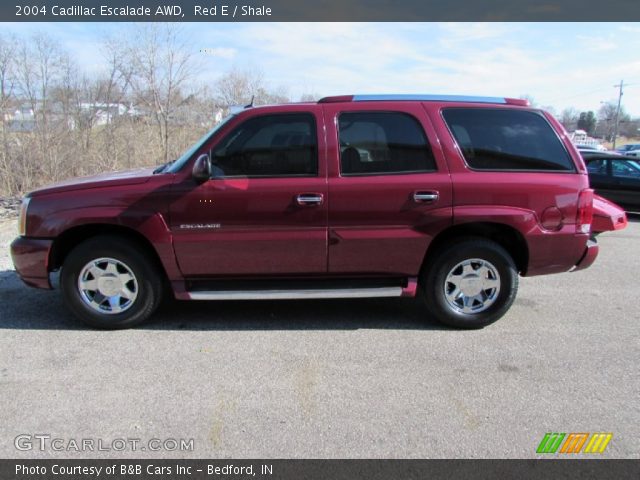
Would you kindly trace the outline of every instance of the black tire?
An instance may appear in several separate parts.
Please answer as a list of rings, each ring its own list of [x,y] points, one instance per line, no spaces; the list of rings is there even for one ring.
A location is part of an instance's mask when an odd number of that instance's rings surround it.
[[[507,251],[497,243],[480,237],[465,237],[448,244],[431,254],[421,275],[420,282],[422,297],[430,318],[449,326],[457,328],[470,329],[482,328],[496,321],[506,313],[515,300],[518,286],[518,273],[513,260]],[[453,283],[446,281],[450,271],[458,276],[460,271],[453,268],[471,259],[483,260],[492,266],[499,276],[499,289],[491,301],[486,302],[484,307],[480,301],[472,304],[479,309],[486,308],[477,312],[461,312],[462,305],[452,304],[447,300],[446,291],[450,293],[456,291]],[[471,262],[471,268],[478,268],[482,264]],[[489,293],[488,298],[494,290],[482,290]],[[495,280],[497,277],[489,275],[487,277]],[[462,296],[457,302],[464,303]],[[467,289],[479,288],[472,285]]]
[[[140,247],[125,238],[113,235],[107,235],[92,238],[80,244],[71,251],[66,258],[62,267],[60,278],[60,284],[64,301],[73,314],[85,323],[93,327],[103,329],[120,329],[129,328],[139,324],[148,318],[157,308],[162,297],[163,287],[163,276],[159,269],[149,256],[141,251]],[[83,269],[88,263],[101,258],[111,258],[126,265],[134,276],[136,297],[121,313],[102,313],[90,306],[84,298],[78,285],[78,281]],[[111,308],[106,304],[105,310]],[[123,298],[126,305],[127,300]]]

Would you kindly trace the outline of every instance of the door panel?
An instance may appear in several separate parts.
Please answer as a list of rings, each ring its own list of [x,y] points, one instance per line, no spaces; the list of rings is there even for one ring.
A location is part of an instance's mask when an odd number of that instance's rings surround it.
[[[612,201],[633,208],[638,208],[640,205],[640,170],[636,161],[629,161],[621,159],[610,159],[612,176],[611,179]]]
[[[353,104],[325,105],[329,172],[329,272],[336,274],[357,274],[416,276],[433,235],[452,224],[452,189],[448,171],[440,150],[432,147],[436,171],[426,172],[403,172],[402,169],[414,169],[418,164],[414,145],[398,154],[391,151],[399,143],[391,137],[403,135],[393,131],[393,124],[356,115],[347,117],[355,124],[358,118],[364,119],[356,127],[339,120],[340,113],[350,112],[400,112],[409,115],[426,136],[424,140],[436,146],[435,135],[420,105],[413,103],[387,110],[384,105],[363,105]],[[340,124],[344,131],[353,128],[352,134],[339,136]],[[383,159],[377,166],[375,156]],[[353,161],[363,163],[353,168]],[[410,121],[405,127],[413,128]],[[367,136],[374,140],[367,142]],[[341,154],[343,165],[341,172]]]
[[[624,178],[626,179],[619,178],[621,179],[616,179],[615,192],[615,198],[614,202],[628,207],[636,211],[640,209],[640,179]]]
[[[217,157],[221,167],[214,166],[214,171],[233,170],[233,177],[214,178],[200,185],[188,177],[175,185],[170,210],[170,227],[174,236],[174,247],[181,272],[188,277],[287,275],[299,275],[325,273],[327,269],[327,200],[326,167],[323,153],[322,117],[315,114],[318,162],[317,176],[241,177],[239,164],[261,175],[268,172],[270,163],[269,148],[258,144],[264,141],[264,133],[256,140],[246,140],[253,146],[249,154],[233,146],[227,141],[224,148],[233,149],[232,157]],[[291,164],[298,172],[301,168],[299,139],[298,144],[286,151],[286,159],[280,153],[273,162],[281,170]],[[294,135],[276,131],[272,144],[281,148]],[[233,136],[250,138],[250,134],[239,134],[234,130],[216,145],[220,145]],[[245,122],[258,118],[246,114]],[[234,164],[236,157],[240,163]]]
[[[589,186],[594,189],[596,194],[615,202],[619,201],[615,191],[615,187],[611,172],[610,160],[606,158],[587,158],[586,162],[589,179]]]
[[[327,237],[326,220],[326,202],[320,205],[299,205],[296,199],[300,193],[315,192],[326,196],[326,184],[323,179],[313,178],[296,179],[213,179],[199,186],[190,181],[176,187],[176,199],[171,208],[171,228],[173,232],[176,255],[183,274],[189,276],[300,274],[326,272]]]

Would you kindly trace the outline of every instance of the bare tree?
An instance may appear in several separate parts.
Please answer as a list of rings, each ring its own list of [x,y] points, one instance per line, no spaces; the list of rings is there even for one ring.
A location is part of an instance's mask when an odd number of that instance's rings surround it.
[[[215,85],[216,94],[216,98],[219,105],[226,107],[245,105],[252,103],[256,105],[283,103],[290,101],[286,88],[280,87],[274,89],[267,86],[263,78],[262,73],[258,70],[242,70],[234,68],[218,79]]]
[[[157,127],[157,134],[163,148],[162,161],[168,160],[170,145],[170,123],[174,113],[183,103],[188,96],[186,90],[195,68],[188,46],[188,39],[178,24],[163,24],[145,23],[135,27],[131,40],[124,45],[122,57],[126,59],[129,65],[120,72],[122,76],[130,76],[130,82],[136,103],[151,115]]]
[[[70,62],[69,57],[59,44],[50,37],[41,33],[37,33],[27,40],[23,39],[18,46],[16,54],[16,69],[17,89],[21,99],[29,106],[33,116],[33,135],[35,142],[35,149],[23,150],[21,158],[25,170],[24,174],[27,180],[33,172],[42,171],[53,180],[60,178],[64,170],[65,157],[59,153],[55,146],[60,137],[56,135],[56,131],[60,126],[57,106],[52,100],[52,91],[61,84],[66,69],[70,68]]]
[[[13,60],[16,49],[16,41],[12,38],[6,38],[0,35],[0,108],[3,114],[6,113],[6,109],[8,108],[10,99],[13,98],[15,80],[13,76],[14,72],[14,64]]]
[[[559,118],[560,123],[564,126],[566,130],[571,131],[577,129],[577,124],[579,117],[579,113],[576,109],[572,107],[568,107],[563,110],[562,111]]]
[[[11,114],[10,109],[12,101],[14,97],[14,87],[15,81],[13,77],[14,71],[14,64],[13,60],[16,48],[16,41],[12,38],[7,38],[0,36],[0,123],[2,130],[2,150],[0,156],[0,174],[2,181],[2,191],[9,192],[16,190],[15,179],[15,175],[11,175],[12,169],[12,159],[7,122],[8,118]]]
[[[256,93],[256,97],[254,100],[254,104],[258,105],[275,104],[285,103],[290,102],[289,96],[285,87],[279,87],[273,90],[269,90],[266,88],[260,88]]]
[[[42,33],[18,38],[15,42],[0,36],[0,135],[0,193],[21,193],[49,182],[99,171],[134,167],[167,160],[182,151],[223,115],[227,106],[250,101],[254,96],[256,104],[287,102],[289,98],[285,88],[267,88],[259,72],[232,70],[215,84],[195,86],[193,76],[198,67],[190,53],[189,40],[177,24],[142,24],[120,32],[119,36],[105,39],[103,51],[104,55],[103,69],[91,77],[81,70],[57,41]]]
[[[218,79],[215,86],[217,102],[224,107],[243,105],[249,104],[253,98],[257,96],[259,92],[264,90],[263,79],[261,72],[254,70],[240,70],[235,68],[230,71]]]
[[[629,138],[638,137],[640,130],[640,118],[625,120],[621,121],[619,128],[620,135]]]
[[[103,71],[96,81],[98,90],[96,100],[108,105],[118,105],[118,115],[111,118],[99,133],[100,146],[94,155],[95,168],[100,169],[113,169],[125,166],[130,168],[133,164],[133,154],[127,139],[132,130],[131,118],[126,111],[124,119],[120,117],[120,109],[127,105],[128,110],[133,108],[133,98],[129,95],[133,73],[133,67],[124,54],[127,46],[118,37],[109,37],[103,42],[103,55],[105,67]]]
[[[610,101],[602,104],[597,114],[599,127],[601,125],[601,131],[609,141],[613,141],[616,120],[617,106],[617,101]],[[622,106],[618,120],[620,122],[627,122],[630,120],[630,116],[625,111]]]

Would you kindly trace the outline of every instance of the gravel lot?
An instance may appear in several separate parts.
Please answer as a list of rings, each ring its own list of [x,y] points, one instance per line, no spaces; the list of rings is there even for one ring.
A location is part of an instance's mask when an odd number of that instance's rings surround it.
[[[9,253],[9,248],[10,244],[17,235],[17,219],[4,219],[0,218],[0,276],[9,274],[9,271],[13,270],[13,265]]]
[[[422,320],[417,303],[407,300],[187,303],[169,302],[151,323],[131,331],[103,332],[86,329],[67,314],[57,293],[25,288],[10,269],[6,248],[15,231],[15,220],[0,224],[0,458],[215,457],[275,458],[535,457],[535,449],[546,432],[614,432],[604,457],[640,458],[640,347],[637,273],[640,269],[640,224],[635,220],[626,231],[601,236],[601,254],[594,267],[582,272],[522,280],[518,299],[507,317],[482,331],[453,331]],[[109,446],[113,439],[194,438],[193,452],[136,452],[16,451],[13,438],[21,434],[47,434],[64,440],[101,439]]]

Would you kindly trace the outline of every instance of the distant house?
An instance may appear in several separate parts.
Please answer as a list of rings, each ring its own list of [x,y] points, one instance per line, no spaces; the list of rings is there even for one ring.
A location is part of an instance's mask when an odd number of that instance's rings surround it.
[[[152,111],[143,107],[131,104],[95,102],[82,102],[70,108],[59,101],[52,101],[46,104],[47,120],[58,125],[66,125],[68,129],[74,130],[83,126],[91,128],[111,124],[121,118],[127,118],[140,121],[150,121],[154,116]],[[173,111],[170,120],[173,124],[186,126],[197,125],[207,128],[221,122],[226,114],[227,110],[217,106],[208,111],[186,104],[180,106]],[[4,128],[12,132],[34,132],[36,127],[36,116],[41,114],[40,105],[36,105],[36,111],[29,103],[24,103],[18,106],[10,108],[0,115]]]
[[[602,146],[599,140],[588,136],[586,131],[578,129],[568,134],[573,144],[577,146],[589,147],[594,148],[598,150],[606,150],[605,146]]]
[[[119,103],[81,103],[80,106],[81,111],[85,112],[95,119],[94,120],[93,125],[106,125],[112,123],[116,117],[125,115],[129,110],[126,105]]]
[[[33,108],[28,104],[22,104],[15,109],[4,113],[3,120],[4,125],[7,130],[13,132],[32,132],[35,128],[35,116]]]
[[[131,104],[129,106],[122,103],[107,103],[93,102],[94,103],[84,102],[79,105],[82,116],[90,118],[92,126],[101,126],[113,123],[117,118],[124,117],[129,117],[136,118],[142,116],[143,114],[139,109]],[[75,125],[71,125],[71,128],[75,128]]]
[[[60,102],[52,101],[47,104],[47,118],[53,122],[65,122],[70,130],[78,127],[78,121],[94,127],[110,124],[117,118],[126,116],[132,118],[137,118],[145,115],[137,107],[120,103],[87,102],[83,102],[75,106],[71,112]],[[36,112],[30,104],[24,103],[17,107],[4,112],[2,116],[4,127],[10,132],[31,132],[35,130],[36,124]]]

